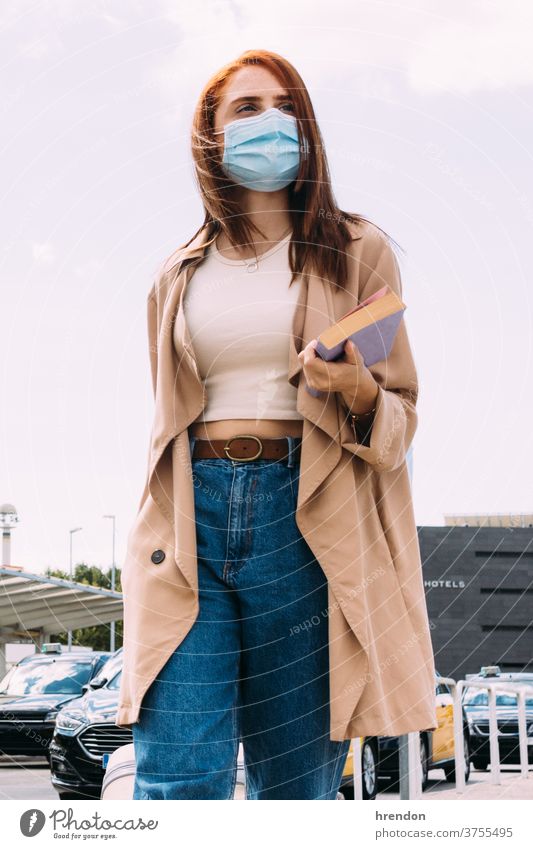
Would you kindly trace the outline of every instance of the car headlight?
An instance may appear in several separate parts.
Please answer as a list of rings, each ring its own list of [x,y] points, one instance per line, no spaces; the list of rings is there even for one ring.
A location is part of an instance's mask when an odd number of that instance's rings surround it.
[[[45,717],[45,721],[50,721],[55,720],[58,714],[59,710],[57,709],[53,709],[47,713]]]
[[[529,736],[533,736],[533,723],[532,723],[527,726],[527,735]]]
[[[73,734],[86,723],[86,718],[82,711],[76,710],[67,711],[63,710],[58,713],[56,720],[56,730],[66,734]]]

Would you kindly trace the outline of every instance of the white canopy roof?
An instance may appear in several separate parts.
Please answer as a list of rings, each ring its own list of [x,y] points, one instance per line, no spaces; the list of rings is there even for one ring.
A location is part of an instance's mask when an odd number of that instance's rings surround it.
[[[0,626],[4,640],[7,633],[22,639],[28,631],[40,630],[52,634],[75,629],[103,624],[122,619],[123,615],[122,593],[57,578],[27,572],[4,566],[0,568]]]

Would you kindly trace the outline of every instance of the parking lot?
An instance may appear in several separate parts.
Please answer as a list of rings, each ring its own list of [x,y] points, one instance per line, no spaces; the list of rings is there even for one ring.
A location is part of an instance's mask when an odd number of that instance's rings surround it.
[[[113,653],[75,650],[65,651],[56,644],[45,644],[42,651],[24,658],[9,671],[3,680],[0,700],[0,799],[49,800],[67,801],[82,798],[99,798],[105,767],[113,774],[120,774],[123,760],[130,763],[128,776],[133,768],[133,748],[130,730],[115,726],[117,700],[122,670],[122,648]],[[520,774],[517,762],[519,749],[517,692],[521,693],[522,735],[527,734],[524,761],[533,765],[533,696],[525,697],[524,684],[532,694],[533,674],[504,673],[496,665],[480,669],[480,675],[468,677],[466,690],[456,690],[456,681],[435,675],[437,730],[419,735],[422,799],[533,799],[533,777],[527,779]],[[399,776],[399,737],[366,737],[361,739],[362,786],[364,798],[399,799],[399,787],[385,783],[384,776]],[[490,778],[489,709],[488,688],[492,694],[492,717],[498,728],[500,759],[503,763],[500,784],[494,785]],[[455,765],[456,729],[464,748],[465,763],[469,766],[464,794],[455,790]],[[353,797],[353,753],[350,749],[340,787],[347,797]],[[240,745],[235,799],[244,799],[244,754]],[[454,721],[458,704],[461,715],[458,730]],[[116,751],[119,757],[116,763],[107,763]],[[43,750],[48,752],[49,760],[42,756]]]
[[[455,785],[445,782],[443,771],[438,769],[431,770],[429,774],[430,782],[421,799],[462,799],[466,801],[476,799],[533,799],[533,765],[531,765],[528,780],[520,776],[518,767],[501,768],[501,784],[496,786],[490,782],[490,770],[486,772],[472,770],[464,795],[456,793]],[[5,756],[0,756],[0,800],[54,800],[59,798],[50,781],[50,774],[47,762],[44,758],[20,757],[16,760]],[[387,800],[399,799],[399,793],[381,788],[377,798]],[[244,797],[244,787],[238,783],[234,799],[241,801]]]

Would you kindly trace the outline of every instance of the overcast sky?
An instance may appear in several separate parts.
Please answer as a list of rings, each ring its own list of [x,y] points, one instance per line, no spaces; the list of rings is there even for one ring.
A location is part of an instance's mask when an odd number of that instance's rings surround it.
[[[102,513],[117,515],[117,558],[120,565],[127,535],[142,490],[153,407],[146,338],[145,300],[159,262],[198,228],[202,215],[192,176],[189,140],[191,116],[201,88],[212,72],[247,48],[266,48],[283,54],[297,67],[308,86],[323,134],[339,206],[371,218],[399,242],[407,325],[420,378],[419,426],[414,445],[414,499],[417,524],[443,524],[445,513],[533,512],[531,299],[533,224],[531,149],[533,64],[530,59],[533,13],[530,3],[419,0],[298,2],[174,2],[4,1],[0,5],[2,72],[1,335],[2,390],[0,502],[13,502],[21,520],[13,536],[12,562],[31,571],[68,567],[69,528],[83,526],[74,539],[74,557],[107,568],[111,559],[111,524]]]

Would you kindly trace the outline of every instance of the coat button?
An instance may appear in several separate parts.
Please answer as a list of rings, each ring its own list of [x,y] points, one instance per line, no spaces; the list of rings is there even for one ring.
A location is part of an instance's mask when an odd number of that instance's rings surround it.
[[[160,564],[165,558],[165,552],[162,550],[158,549],[152,552],[151,559],[154,564]]]

